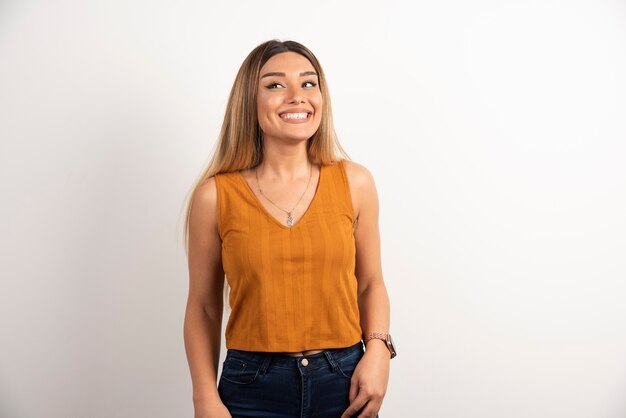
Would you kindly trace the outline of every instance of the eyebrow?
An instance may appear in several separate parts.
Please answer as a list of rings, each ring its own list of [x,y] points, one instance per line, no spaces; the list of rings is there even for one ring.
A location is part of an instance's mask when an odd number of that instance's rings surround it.
[[[260,77],[262,78],[273,76],[282,77],[286,77],[285,73],[281,72],[269,72]],[[318,74],[314,71],[304,71],[299,74],[300,77],[308,76],[309,75],[313,75],[317,76]]]

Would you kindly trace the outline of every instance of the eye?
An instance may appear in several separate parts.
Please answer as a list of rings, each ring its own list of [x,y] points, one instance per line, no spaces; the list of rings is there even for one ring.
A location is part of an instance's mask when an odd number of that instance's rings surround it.
[[[277,83],[272,83],[268,85],[267,84],[266,88],[271,89],[275,89],[274,85],[275,86],[281,86],[281,88],[284,88],[281,84]],[[311,87],[316,87],[317,85],[318,84],[312,81],[307,81],[303,83],[303,85],[309,83],[307,84],[311,84]]]

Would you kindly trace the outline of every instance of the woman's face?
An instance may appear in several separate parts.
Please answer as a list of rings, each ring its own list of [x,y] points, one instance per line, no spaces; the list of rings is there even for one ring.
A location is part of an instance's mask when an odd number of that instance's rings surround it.
[[[260,126],[264,134],[264,139],[276,139],[294,142],[305,141],[315,134],[320,125],[322,112],[322,96],[319,86],[318,77],[311,63],[303,56],[292,51],[276,54],[267,61],[260,71],[257,99],[258,118]]]

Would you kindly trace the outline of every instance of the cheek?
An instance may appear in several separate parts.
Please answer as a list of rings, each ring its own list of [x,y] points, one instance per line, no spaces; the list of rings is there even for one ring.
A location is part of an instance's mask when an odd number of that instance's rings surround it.
[[[257,101],[257,114],[258,120],[262,130],[266,129],[269,123],[271,123],[271,115],[276,112],[275,108],[276,109],[274,101],[276,101],[271,98],[261,95],[259,95]]]
[[[322,115],[323,107],[323,101],[321,97],[319,99],[311,100],[311,104],[312,104],[315,110],[315,118],[320,119]]]
[[[317,112],[321,113],[323,104],[323,100],[321,94],[310,97],[310,102],[316,110]]]
[[[266,114],[264,115],[272,114],[276,113],[280,106],[281,102],[279,98],[273,96],[269,97],[260,96],[257,101],[257,107],[260,114]]]
[[[268,106],[268,102],[267,98],[262,95],[259,95],[257,98],[257,109],[260,115],[261,114],[265,112],[266,112],[267,106]]]

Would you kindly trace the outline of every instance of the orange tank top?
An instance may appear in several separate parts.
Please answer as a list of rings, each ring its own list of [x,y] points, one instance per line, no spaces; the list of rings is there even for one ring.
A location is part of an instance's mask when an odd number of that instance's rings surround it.
[[[222,266],[231,289],[229,299],[231,310],[225,333],[226,347],[249,351],[278,352],[299,352],[305,350],[348,347],[359,341],[362,334],[357,298],[357,282],[355,271],[354,211],[343,159],[333,163],[321,166],[318,185],[313,199],[300,220],[292,227],[282,224],[265,209],[240,172],[220,173],[215,176],[218,194],[218,228],[222,243]]]

